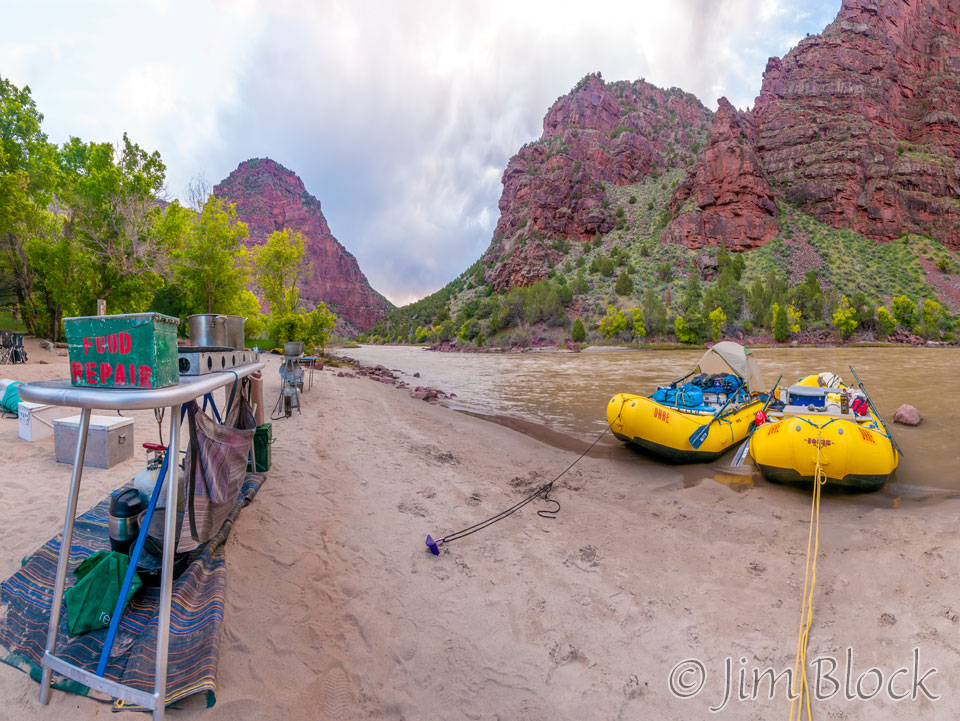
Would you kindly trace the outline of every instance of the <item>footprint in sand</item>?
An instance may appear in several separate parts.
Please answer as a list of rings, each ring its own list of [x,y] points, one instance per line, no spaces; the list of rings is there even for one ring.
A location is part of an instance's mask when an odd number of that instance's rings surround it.
[[[318,718],[329,719],[347,719],[352,717],[352,713],[356,706],[352,693],[350,683],[346,672],[338,666],[334,666],[320,676],[319,686],[316,690],[319,696],[317,702]]]

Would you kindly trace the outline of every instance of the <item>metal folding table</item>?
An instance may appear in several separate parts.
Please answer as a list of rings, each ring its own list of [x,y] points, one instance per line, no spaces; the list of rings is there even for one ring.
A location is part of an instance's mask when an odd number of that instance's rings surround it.
[[[172,571],[175,544],[167,541],[175,538],[178,485],[174,479],[179,451],[179,433],[181,406],[263,368],[265,363],[256,362],[227,371],[192,377],[182,377],[178,385],[148,390],[76,387],[67,380],[33,382],[20,386],[20,397],[26,401],[81,408],[80,425],[61,543],[41,678],[39,700],[44,704],[49,702],[53,672],[119,699],[151,709],[155,720],[163,719],[165,711],[167,659],[173,578]],[[169,407],[170,419],[170,439],[167,454],[165,525],[159,605],[155,680],[152,694],[108,679],[74,665],[56,656],[55,650],[87,439],[92,410],[142,410]]]

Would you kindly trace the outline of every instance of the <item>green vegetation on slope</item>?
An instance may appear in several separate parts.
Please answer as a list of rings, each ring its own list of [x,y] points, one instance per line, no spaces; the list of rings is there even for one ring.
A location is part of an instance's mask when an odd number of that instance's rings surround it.
[[[671,219],[667,204],[684,171],[675,169],[630,186],[606,185],[605,191],[618,220],[618,228],[589,242],[553,243],[553,250],[566,249],[543,280],[531,287],[498,294],[483,280],[484,261],[478,261],[442,290],[388,315],[364,337],[371,342],[433,342],[457,338],[458,342],[477,345],[527,343],[535,338],[559,343],[570,338],[573,319],[581,319],[589,342],[674,338],[691,344],[722,334],[774,335],[779,341],[806,330],[848,331],[850,318],[859,329],[884,337],[892,331],[877,322],[878,307],[889,308],[894,298],[904,298],[918,309],[913,320],[899,323],[900,328],[932,338],[954,339],[954,319],[940,304],[936,290],[928,282],[920,258],[929,259],[943,273],[960,273],[957,254],[931,238],[911,235],[887,244],[874,242],[850,230],[834,229],[787,205],[780,204],[781,233],[767,245],[747,253],[731,255],[716,248],[692,250],[681,245],[660,243],[660,233]],[[615,285],[624,273],[634,286],[631,292],[618,295]],[[553,297],[560,299],[564,317],[557,316]],[[519,312],[516,303],[531,303],[529,312]],[[924,324],[921,310],[931,308]]]

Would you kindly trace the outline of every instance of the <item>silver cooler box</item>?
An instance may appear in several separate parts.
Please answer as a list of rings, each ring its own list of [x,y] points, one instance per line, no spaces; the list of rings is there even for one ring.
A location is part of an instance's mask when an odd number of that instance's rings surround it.
[[[84,461],[84,466],[103,468],[109,468],[133,457],[134,451],[134,419],[125,417],[91,415]],[[80,415],[53,420],[55,453],[57,462],[73,464],[79,431]]]

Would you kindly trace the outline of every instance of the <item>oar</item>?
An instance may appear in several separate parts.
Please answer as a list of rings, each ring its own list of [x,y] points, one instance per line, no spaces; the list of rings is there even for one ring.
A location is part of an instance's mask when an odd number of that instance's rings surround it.
[[[689,442],[695,449],[699,448],[708,436],[710,426],[720,417],[725,409],[736,397],[736,393],[733,393],[728,399],[721,408],[717,411],[712,419],[706,424],[697,428],[689,437]]]
[[[852,366],[848,366],[850,370],[857,382],[860,389],[864,394],[872,411],[878,420],[886,435],[896,449],[900,456],[904,456],[904,454],[888,429],[883,420],[881,415],[872,401],[861,380],[860,380]]]
[[[675,388],[681,382],[693,375],[696,369],[692,371],[686,375],[670,383],[669,386],[671,388]]]
[[[754,426],[744,441],[731,463],[731,467],[740,467],[744,464],[749,448],[749,442],[754,432],[757,430],[758,424],[754,423]],[[777,380],[768,395],[761,412],[765,413],[782,378],[782,374]]]

